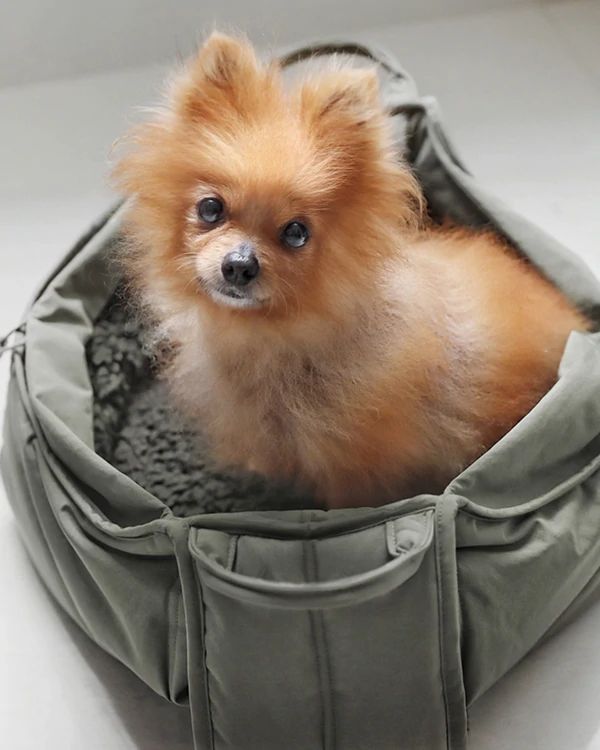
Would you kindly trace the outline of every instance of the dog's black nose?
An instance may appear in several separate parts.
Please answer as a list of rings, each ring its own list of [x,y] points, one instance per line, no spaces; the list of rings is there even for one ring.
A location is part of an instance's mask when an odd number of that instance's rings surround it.
[[[223,259],[221,267],[223,277],[227,282],[236,286],[245,286],[258,275],[260,268],[259,262],[254,251],[253,247],[249,244],[244,243],[226,255]]]

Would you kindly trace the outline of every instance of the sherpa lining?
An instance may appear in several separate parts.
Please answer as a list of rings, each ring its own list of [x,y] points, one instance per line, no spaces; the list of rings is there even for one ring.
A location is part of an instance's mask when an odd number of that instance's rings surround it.
[[[87,346],[87,361],[94,397],[94,440],[97,453],[172,509],[177,516],[189,516],[194,514],[251,510],[305,508],[315,507],[313,503],[291,488],[269,483],[257,475],[221,471],[213,465],[206,440],[186,427],[168,397],[166,384],[158,378],[151,354],[144,344],[144,335],[139,322],[122,301],[122,293],[118,290],[109,301],[96,322]]]

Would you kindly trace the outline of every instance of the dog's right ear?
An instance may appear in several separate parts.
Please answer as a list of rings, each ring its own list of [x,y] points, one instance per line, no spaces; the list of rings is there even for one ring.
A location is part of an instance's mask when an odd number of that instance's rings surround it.
[[[237,109],[241,109],[245,98],[255,87],[260,76],[260,66],[250,42],[243,38],[237,38],[214,31],[190,62],[182,75],[175,81],[172,99],[179,114],[191,120],[201,120],[208,116],[213,118],[223,104],[228,103]]]

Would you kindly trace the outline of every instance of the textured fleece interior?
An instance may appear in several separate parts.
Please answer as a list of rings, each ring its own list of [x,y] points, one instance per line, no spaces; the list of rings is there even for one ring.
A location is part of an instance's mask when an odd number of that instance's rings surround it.
[[[185,516],[201,513],[227,512],[245,510],[309,508],[315,504],[292,488],[275,485],[255,475],[221,471],[212,463],[206,440],[186,427],[168,397],[166,383],[159,378],[151,356],[144,344],[144,335],[138,320],[130,313],[118,290],[109,301],[96,322],[87,346],[88,366],[94,394],[94,435],[96,451],[120,471],[126,474],[172,509],[176,515]]]

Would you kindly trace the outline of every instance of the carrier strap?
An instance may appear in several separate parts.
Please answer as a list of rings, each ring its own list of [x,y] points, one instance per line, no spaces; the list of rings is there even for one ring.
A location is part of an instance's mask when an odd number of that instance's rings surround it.
[[[342,54],[355,55],[367,58],[379,64],[392,75],[403,79],[411,83],[416,88],[413,77],[387,52],[370,46],[350,41],[333,41],[310,43],[283,53],[279,58],[281,65],[285,67],[308,59],[325,55]]]
[[[418,89],[413,78],[400,64],[395,58],[385,51],[374,46],[353,42],[332,40],[327,42],[319,42],[309,43],[301,47],[296,47],[283,52],[279,57],[279,61],[282,67],[287,67],[306,60],[322,56],[340,54],[353,55],[366,58],[376,63],[381,67],[406,90],[406,98],[410,100],[418,100]]]

